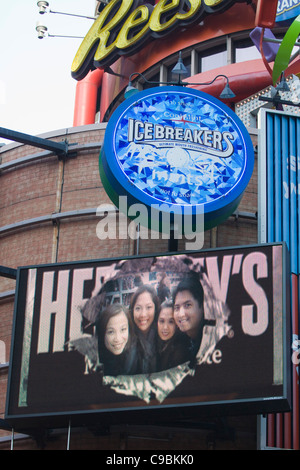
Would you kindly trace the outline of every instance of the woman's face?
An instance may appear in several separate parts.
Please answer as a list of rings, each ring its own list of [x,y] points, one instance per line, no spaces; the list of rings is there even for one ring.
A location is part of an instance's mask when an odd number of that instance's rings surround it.
[[[120,355],[123,351],[127,343],[129,335],[129,331],[128,320],[124,312],[120,312],[120,313],[114,316],[108,321],[105,333],[104,342],[107,349],[115,355]]]
[[[174,319],[178,328],[192,338],[196,338],[200,324],[202,320],[203,316],[203,309],[200,307],[198,302],[188,290],[185,290],[177,293],[174,304]]]
[[[176,326],[175,321],[173,317],[173,309],[169,307],[166,307],[161,310],[159,315],[158,322],[158,334],[160,338],[164,341],[168,340],[174,336],[176,330]]]
[[[136,325],[143,333],[147,333],[149,330],[154,320],[155,314],[155,305],[153,301],[150,293],[146,291],[138,295],[135,304],[133,308],[133,318]]]

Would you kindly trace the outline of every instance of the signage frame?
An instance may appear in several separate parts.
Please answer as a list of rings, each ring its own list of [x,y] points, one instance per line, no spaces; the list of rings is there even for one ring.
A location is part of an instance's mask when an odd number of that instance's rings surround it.
[[[106,129],[103,146],[100,153],[99,161],[100,177],[107,193],[115,205],[119,206],[118,197],[124,195],[128,197],[129,204],[142,203],[154,217],[159,218],[160,213],[169,215],[172,211],[178,215],[189,214],[194,218],[201,214],[205,231],[219,224],[230,216],[237,207],[252,176],[254,165],[254,151],[252,141],[246,128],[242,122],[230,108],[219,100],[199,90],[178,86],[160,86],[141,91],[125,100],[112,115]],[[170,166],[169,174],[165,189],[163,184],[154,183],[155,177],[147,178],[146,188],[142,189],[138,186],[139,182],[133,182],[125,172],[121,163],[116,142],[117,136],[117,129],[122,119],[124,119],[145,103],[153,103],[164,97],[172,97],[173,94],[180,102],[179,98],[197,101],[215,112],[220,122],[218,129],[221,129],[222,121],[228,120],[234,136],[233,144],[236,160],[241,160],[241,167],[238,175],[230,187],[226,185],[226,194],[223,189],[215,199],[215,188],[213,198],[208,199],[208,194],[212,191],[211,184],[204,190],[198,188],[207,186],[205,182],[194,184],[197,178],[209,179],[209,172],[203,172],[202,176],[194,176],[192,170],[196,175],[196,165],[192,162],[190,156],[187,165],[188,171],[185,177],[188,182],[192,177],[192,182],[188,184],[189,190],[193,197],[190,202],[174,202],[171,196],[174,189],[180,193],[182,187],[188,185],[170,184],[171,178],[180,177],[181,167]],[[187,154],[205,154],[209,164],[210,150],[204,150],[204,144],[199,150],[183,151]],[[155,197],[153,191],[162,191],[166,190],[172,193],[165,200],[161,197]],[[218,150],[214,150],[216,154],[212,156],[210,166],[214,168],[221,164],[212,159],[217,156]],[[205,200],[199,202],[196,191],[200,194],[206,191],[207,195]],[[144,119],[145,123],[157,127],[153,123],[159,113],[155,111],[151,122]],[[141,223],[151,228],[151,217]],[[174,125],[175,120],[165,118],[163,122]],[[232,172],[237,163],[232,160],[229,166]],[[156,151],[160,157],[155,159],[159,161],[164,153]],[[135,140],[126,148],[130,149],[130,145],[138,146]],[[181,142],[177,143],[178,147],[174,147],[179,153]],[[225,184],[225,178],[219,183],[220,187]],[[200,111],[196,118],[203,119]],[[185,230],[184,223],[184,217],[182,217],[182,226]],[[214,179],[219,179],[220,174],[216,174]],[[193,146],[192,140],[186,148]],[[191,131],[182,127],[183,131]],[[145,149],[150,141],[146,141]],[[200,132],[205,132],[200,126]],[[184,111],[177,111],[183,115]],[[148,193],[151,187],[152,194]],[[176,143],[176,138],[171,144]],[[164,161],[169,159],[164,156]],[[228,165],[223,165],[223,170]],[[203,129],[207,129],[205,123]],[[216,131],[208,131],[212,134]],[[154,137],[151,143],[156,141]],[[181,130],[178,124],[177,129]],[[195,122],[190,125],[195,126]],[[167,160],[164,165],[168,164]],[[170,140],[166,145],[170,144]]]
[[[51,428],[67,427],[72,421],[72,425],[92,425],[97,423],[102,425],[117,424],[128,422],[137,422],[154,423],[169,422],[188,419],[195,417],[221,416],[241,414],[259,414],[289,411],[291,398],[290,381],[290,367],[291,361],[288,355],[290,340],[290,329],[287,312],[289,308],[289,258],[285,242],[278,243],[267,243],[255,245],[228,247],[216,249],[209,249],[195,252],[181,253],[163,253],[152,255],[142,255],[126,257],[126,260],[135,260],[176,255],[209,255],[221,253],[227,254],[233,250],[249,250],[278,246],[282,246],[282,303],[283,307],[282,318],[282,394],[278,396],[262,397],[258,396],[244,399],[229,398],[224,400],[213,399],[206,402],[198,402],[194,401],[183,403],[151,405],[115,407],[100,409],[87,409],[37,413],[31,412],[27,414],[11,412],[11,402],[15,400],[16,390],[14,384],[14,356],[20,348],[16,335],[18,319],[18,304],[22,295],[20,281],[22,271],[34,268],[48,268],[74,266],[83,266],[96,262],[117,262],[124,261],[125,257],[95,260],[18,267],[16,296],[14,312],[12,339],[8,380],[5,419],[15,430],[34,434],[34,430],[40,427]],[[173,415],[176,408],[176,416]]]

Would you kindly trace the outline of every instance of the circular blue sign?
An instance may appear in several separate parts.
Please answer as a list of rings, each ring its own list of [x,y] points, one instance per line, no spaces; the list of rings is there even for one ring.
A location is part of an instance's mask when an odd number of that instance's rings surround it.
[[[143,203],[149,210],[149,216],[155,206],[162,213],[193,214],[204,214],[205,229],[209,229],[225,220],[236,208],[251,177],[254,164],[254,155],[252,142],[246,128],[236,115],[223,103],[207,94],[193,89],[176,86],[157,87],[137,93],[123,102],[113,114],[107,126],[103,147],[100,154],[100,174],[105,189],[118,208],[118,196],[128,196],[128,204]]]

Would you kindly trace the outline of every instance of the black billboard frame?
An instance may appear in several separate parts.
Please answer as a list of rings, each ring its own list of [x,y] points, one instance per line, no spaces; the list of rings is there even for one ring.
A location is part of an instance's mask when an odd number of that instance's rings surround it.
[[[19,266],[17,270],[16,291],[10,356],[5,414],[5,420],[14,430],[34,434],[34,430],[40,428],[46,429],[63,428],[70,426],[91,426],[99,423],[104,426],[128,423],[161,424],[168,424],[198,418],[204,418],[213,416],[256,415],[278,412],[288,412],[291,408],[291,361],[288,353],[291,344],[290,333],[290,318],[287,314],[290,310],[290,274],[288,250],[285,242],[270,243],[212,248],[203,250],[161,253],[99,259],[74,261],[59,263],[49,263],[38,265]],[[282,304],[284,308],[282,319],[283,359],[283,395],[278,397],[224,400],[214,400],[202,403],[194,403],[141,406],[132,406],[91,410],[86,409],[78,411],[23,414],[9,413],[12,386],[12,370],[16,336],[17,310],[19,295],[19,283],[21,271],[33,268],[51,268],[69,266],[82,266],[88,263],[97,263],[106,262],[117,263],[121,261],[175,256],[182,255],[201,255],[247,249],[263,248],[270,246],[282,246]],[[173,415],[176,408],[176,419]]]

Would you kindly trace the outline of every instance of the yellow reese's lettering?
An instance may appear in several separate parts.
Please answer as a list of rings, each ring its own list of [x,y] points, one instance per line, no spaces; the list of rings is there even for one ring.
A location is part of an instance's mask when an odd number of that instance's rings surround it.
[[[156,37],[161,34],[165,34],[175,26],[179,24],[185,25],[196,19],[206,7],[215,7],[229,0],[203,0],[188,0],[189,6],[188,10],[183,9],[183,0],[161,0],[156,4],[154,8],[149,5],[141,5],[136,8],[136,0],[111,0],[98,17],[88,32],[80,46],[73,61],[71,68],[71,72],[73,77],[80,80],[87,74],[88,68],[90,68],[91,56],[94,52],[93,61],[95,66],[100,67],[114,61],[117,54],[121,54],[125,52],[132,53],[148,35],[152,33]],[[119,9],[116,11],[118,3],[120,3]],[[170,15],[173,9],[175,15]]]

